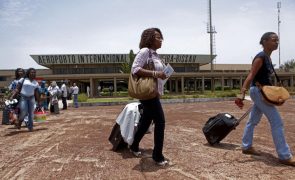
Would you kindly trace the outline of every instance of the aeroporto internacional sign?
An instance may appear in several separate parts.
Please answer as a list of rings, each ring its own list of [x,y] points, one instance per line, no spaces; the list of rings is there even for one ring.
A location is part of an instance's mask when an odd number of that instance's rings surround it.
[[[128,62],[131,60],[129,58],[129,54],[57,54],[53,55],[31,55],[31,56],[38,64],[43,65],[52,65],[73,64],[102,64],[119,63],[123,63]],[[202,64],[206,64],[211,62],[211,60],[210,55],[204,55],[182,54],[161,54],[160,57],[164,62],[169,63],[173,63]],[[213,54],[212,59],[213,59],[217,56]]]

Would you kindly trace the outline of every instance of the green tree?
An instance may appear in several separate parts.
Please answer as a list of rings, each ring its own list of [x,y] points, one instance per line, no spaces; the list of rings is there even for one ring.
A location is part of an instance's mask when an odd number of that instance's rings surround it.
[[[286,71],[287,72],[293,69],[294,71],[295,67],[295,60],[293,59],[292,59],[288,61],[281,65],[280,64],[280,69],[282,69]]]
[[[121,67],[121,71],[124,73],[130,73],[133,62],[135,58],[135,54],[134,54],[133,50],[130,50],[129,55],[129,62],[122,63]]]

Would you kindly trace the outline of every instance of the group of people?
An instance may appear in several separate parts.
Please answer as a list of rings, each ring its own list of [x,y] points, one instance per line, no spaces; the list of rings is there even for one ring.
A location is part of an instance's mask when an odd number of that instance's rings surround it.
[[[285,139],[283,121],[277,109],[274,105],[267,104],[263,99],[257,83],[261,85],[272,85],[271,78],[273,71],[271,67],[272,62],[271,57],[272,52],[278,48],[279,39],[276,33],[272,32],[268,32],[263,34],[260,40],[263,50],[256,55],[252,62],[252,67],[241,89],[241,96],[235,101],[239,108],[243,108],[243,102],[246,92],[250,90],[250,96],[254,104],[249,116],[249,118],[244,130],[242,141],[242,153],[256,155],[261,155],[261,152],[254,148],[253,143],[254,128],[259,122],[263,114],[266,116],[270,124],[274,144],[280,162],[286,165],[295,166],[295,160]],[[163,153],[165,124],[165,115],[160,101],[160,97],[164,92],[164,81],[167,77],[164,71],[165,65],[160,58],[156,51],[162,46],[163,38],[162,31],[158,28],[150,28],[143,31],[139,45],[140,50],[137,54],[132,65],[131,72],[134,75],[144,77],[154,77],[157,81],[157,87],[158,95],[154,98],[146,100],[139,100],[143,107],[143,112],[140,126],[135,134],[133,144],[129,147],[132,154],[138,157],[142,155],[141,149],[139,147],[140,142],[153,121],[154,125],[154,144],[152,157],[157,165],[164,166],[168,164],[169,160],[165,158]],[[55,81],[53,81],[46,91],[46,83],[41,82],[41,88],[35,79],[37,71],[33,68],[28,69],[25,74],[23,69],[19,68],[16,71],[16,77],[9,88],[14,91],[11,97],[20,96],[20,100],[19,104],[20,110],[17,126],[19,128],[24,118],[28,115],[28,122],[27,126],[30,132],[33,130],[33,116],[35,104],[42,106],[40,98],[47,99],[49,94],[51,104],[55,105],[58,100],[58,92],[60,91]],[[63,109],[67,109],[66,100],[68,94],[66,81],[61,87],[62,97]],[[74,102],[74,107],[78,107],[77,96],[78,98],[79,89],[74,82],[72,87],[72,91]],[[145,66],[151,58],[155,70],[145,69]],[[43,100],[43,106],[46,110],[48,103]],[[40,93],[45,95],[44,97],[39,95]]]
[[[77,97],[79,92],[79,88],[77,87],[76,83],[73,83],[73,86],[69,88],[68,86],[68,82],[64,81],[60,89],[55,81],[52,81],[50,85],[47,84],[46,81],[41,81],[40,84],[36,81],[36,70],[33,68],[29,68],[25,73],[25,70],[21,68],[17,68],[15,71],[15,78],[9,86],[10,94],[8,98],[11,100],[16,98],[19,102],[15,108],[19,109],[17,118],[13,124],[20,130],[22,123],[26,118],[26,125],[29,131],[33,131],[33,124],[34,112],[36,108],[41,109],[41,108],[45,111],[50,110],[51,113],[59,114],[58,101],[61,97],[63,105],[63,110],[67,110],[67,100],[69,95],[73,94],[74,98],[74,107],[78,108],[78,101]],[[48,107],[50,103],[50,109]]]
[[[253,147],[253,141],[254,129],[261,119],[263,114],[266,116],[271,126],[272,135],[278,157],[281,163],[286,165],[295,166],[295,160],[287,143],[285,137],[283,123],[280,115],[277,109],[274,105],[271,105],[262,100],[262,96],[259,87],[256,86],[257,82],[261,85],[272,85],[271,78],[273,71],[272,66],[271,53],[278,48],[279,39],[276,33],[272,32],[268,32],[263,34],[260,40],[263,50],[256,55],[252,62],[252,67],[241,89],[241,96],[235,100],[235,101],[239,108],[243,108],[243,102],[246,92],[250,87],[250,96],[254,104],[250,114],[249,119],[245,127],[242,142],[242,154],[261,155],[261,152]],[[163,70],[165,66],[160,59],[160,58],[156,51],[162,46],[163,38],[162,32],[157,28],[150,28],[143,31],[139,45],[140,50],[137,54],[132,65],[131,71],[133,75],[144,77],[154,77],[157,81],[158,96],[152,99],[140,101],[143,106],[143,113],[141,123],[134,137],[134,140],[131,146],[129,147],[132,154],[137,157],[142,155],[139,145],[141,140],[147,131],[152,121],[154,124],[154,145],[152,157],[157,165],[165,166],[169,163],[163,154],[164,133],[165,127],[165,118],[162,106],[160,100],[160,96],[163,95],[163,91],[164,87],[163,80],[167,78]],[[145,69],[145,65],[149,63],[150,57],[154,65],[154,70]],[[151,58],[149,54],[152,54]]]

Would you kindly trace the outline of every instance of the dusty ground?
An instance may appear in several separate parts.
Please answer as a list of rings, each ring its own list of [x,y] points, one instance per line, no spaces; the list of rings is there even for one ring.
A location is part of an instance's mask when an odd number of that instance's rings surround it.
[[[164,104],[166,119],[166,124],[164,152],[165,156],[170,159],[171,163],[168,167],[160,167],[155,165],[150,157],[153,140],[153,134],[147,134],[142,141],[141,145],[146,155],[142,158],[134,158],[127,149],[116,153],[112,151],[108,138],[117,116],[124,106],[83,107],[76,109],[71,108],[66,111],[61,111],[61,115],[49,115],[47,122],[35,123],[34,132],[29,132],[24,126],[21,130],[17,130],[12,126],[0,126],[0,179],[157,179],[266,179],[295,179],[295,168],[282,165],[277,162],[276,154],[272,140],[269,125],[265,117],[256,129],[254,143],[259,150],[264,151],[261,157],[242,154],[240,148],[241,137],[246,120],[239,125],[219,146],[213,147],[208,145],[202,133],[202,128],[208,118],[222,112],[229,112],[239,118],[243,112],[234,106],[232,101],[212,102],[177,104]],[[285,105],[279,108],[285,123],[285,129],[286,137],[291,149],[295,150],[295,107],[295,100],[289,100]],[[246,102],[246,107],[250,107],[250,102]]]

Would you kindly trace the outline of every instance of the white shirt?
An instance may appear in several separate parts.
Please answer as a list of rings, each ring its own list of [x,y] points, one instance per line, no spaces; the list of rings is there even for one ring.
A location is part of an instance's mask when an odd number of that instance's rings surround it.
[[[38,87],[39,89],[39,85],[37,81],[36,80],[32,80],[32,81],[28,78],[22,78],[18,81],[19,82],[17,83],[21,85],[22,81],[23,83],[20,94],[21,94],[26,97],[29,97],[34,96],[35,91]],[[24,83],[23,81],[24,79]]]
[[[78,86],[73,86],[72,89],[73,93],[71,94],[76,94],[76,96],[79,92],[79,90]]]
[[[137,54],[134,60],[131,70],[132,74],[136,74],[144,65],[148,63],[149,55],[149,51],[150,51],[152,55],[151,59],[153,60],[155,66],[155,70],[158,71],[163,71],[165,67],[165,66],[159,56],[154,50],[146,48],[142,48]],[[164,93],[164,82],[162,79],[158,78],[158,91],[160,95],[163,95]]]
[[[62,84],[61,89],[62,93],[63,92],[62,96],[65,97],[67,97],[67,88],[65,84]]]

